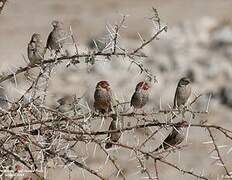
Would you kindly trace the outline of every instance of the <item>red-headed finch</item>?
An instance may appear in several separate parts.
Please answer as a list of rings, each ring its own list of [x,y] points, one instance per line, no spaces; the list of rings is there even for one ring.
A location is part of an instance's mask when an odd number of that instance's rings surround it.
[[[165,150],[169,148],[170,148],[174,147],[182,142],[185,138],[186,126],[187,128],[188,124],[186,121],[181,121],[183,122],[179,122],[178,126],[174,128],[173,126],[171,133],[170,131],[170,133],[165,139],[163,142],[155,151],[157,151],[163,147],[164,149]]]
[[[185,106],[185,105],[189,98],[191,94],[191,86],[190,82],[191,83],[190,79],[189,79],[185,77],[184,77],[180,79],[177,86],[174,99],[174,109],[179,108],[181,106]]]
[[[42,38],[40,34],[34,33],[32,36],[27,48],[27,50],[28,58],[31,64],[40,63],[44,58],[44,57],[46,50],[42,40]]]
[[[110,126],[109,127],[110,132],[112,130],[120,130],[118,129],[122,128],[122,116],[118,116],[115,114],[113,114],[112,117],[113,121],[112,119]],[[107,136],[110,141],[114,142],[118,142],[118,140],[119,140],[121,136],[121,132],[119,131],[120,132],[112,133],[108,133],[108,135]],[[106,149],[108,149],[112,147],[113,145],[112,143],[108,142],[107,142],[105,146]]]
[[[111,111],[112,95],[111,89],[109,83],[106,81],[101,81],[97,83],[94,95],[94,106],[95,110],[96,110],[104,114],[105,113],[107,113]]]
[[[150,87],[148,83],[143,81],[138,83],[135,89],[135,91],[131,99],[131,107],[132,105],[135,109],[139,109],[146,105],[147,101],[148,103],[149,95],[149,91]]]

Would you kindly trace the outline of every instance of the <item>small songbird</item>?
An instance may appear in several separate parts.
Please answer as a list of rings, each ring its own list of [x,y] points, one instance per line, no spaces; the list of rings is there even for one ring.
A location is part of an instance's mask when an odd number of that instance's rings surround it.
[[[109,130],[117,130],[121,128],[122,128],[122,116],[118,116],[115,114],[113,114],[112,117],[113,121],[112,119],[111,123],[109,127]],[[108,137],[109,140],[113,142],[118,142],[118,140],[119,140],[121,136],[121,132],[119,131],[120,132],[112,133],[108,133],[107,137]],[[106,149],[108,149],[112,147],[113,145],[112,143],[108,142],[107,142],[105,146]]]
[[[166,150],[166,149],[174,147],[182,142],[185,138],[186,127],[188,127],[188,123],[185,121],[181,121],[183,122],[179,122],[178,126],[176,128],[172,128],[172,129],[171,133],[167,136],[163,142],[155,151],[157,151],[161,149],[162,149],[163,146],[164,150]]]
[[[50,50],[51,51],[60,52],[61,48],[62,48],[64,43],[66,43],[69,37],[67,32],[65,31],[63,27],[63,23],[59,21],[56,21],[56,20],[52,22],[53,29],[50,33],[47,40],[46,48]]]
[[[108,113],[112,110],[111,108],[112,98],[112,94],[110,86],[108,82],[106,81],[101,81],[97,83],[94,95],[94,108],[100,112],[104,114],[104,113]]]
[[[44,58],[44,57],[46,50],[44,45],[42,39],[41,35],[37,33],[34,33],[32,36],[27,48],[28,58],[31,64],[40,63]]]
[[[63,96],[65,97],[61,98],[58,100],[56,101],[60,104],[59,105],[57,108],[59,112],[63,113],[68,112],[74,109],[74,97],[72,96]]]
[[[184,77],[180,79],[177,86],[174,99],[174,109],[179,108],[181,106],[185,106],[185,105],[189,98],[191,94],[191,84],[190,79],[189,79],[185,77]]]
[[[143,81],[138,83],[135,89],[135,91],[131,99],[131,103],[130,103],[135,109],[139,109],[146,105],[147,101],[148,103],[149,95],[149,91],[148,91],[150,88],[149,84],[146,82]]]

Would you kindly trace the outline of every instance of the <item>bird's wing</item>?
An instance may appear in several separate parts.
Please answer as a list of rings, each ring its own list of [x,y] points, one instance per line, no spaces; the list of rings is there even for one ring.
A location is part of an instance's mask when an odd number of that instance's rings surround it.
[[[30,42],[28,45],[28,50],[34,50],[36,48],[35,43]]]
[[[169,134],[165,139],[161,145],[157,148],[154,150],[157,151],[160,149],[162,149],[163,146],[165,150],[175,145],[176,144],[172,142],[174,142],[176,137],[178,134],[178,132],[173,128],[171,132]]]
[[[52,40],[53,36],[52,38],[53,34],[52,36],[53,32],[54,31],[50,32],[50,34],[48,36],[46,44],[46,48],[49,49],[50,49],[50,45],[49,44]]]
[[[133,106],[133,102],[132,104],[134,97],[135,99],[135,93],[134,93],[131,98],[130,105],[131,106]]]
[[[178,132],[176,131],[177,130],[173,128],[171,132],[164,141],[164,145],[165,144],[169,146],[173,145],[173,143],[175,139],[178,134]]]
[[[141,101],[140,100],[138,92],[134,92],[134,93],[131,99],[130,106],[136,106],[137,103]]]
[[[177,86],[175,94],[174,99],[173,107],[174,109],[178,107],[177,102],[178,91],[178,87]]]

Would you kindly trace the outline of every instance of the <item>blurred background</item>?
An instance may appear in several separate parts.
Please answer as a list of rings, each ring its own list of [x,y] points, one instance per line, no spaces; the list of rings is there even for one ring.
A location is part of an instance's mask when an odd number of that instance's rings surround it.
[[[63,1],[59,0],[40,1],[34,0],[9,0],[0,17],[0,72],[11,72],[17,67],[27,65],[23,57],[27,57],[26,50],[32,34],[36,32],[42,35],[44,42],[52,29],[51,24],[52,20],[59,20],[63,21],[67,29],[71,26],[76,39],[80,53],[91,51],[90,43],[92,39],[98,40],[107,34],[106,25],[113,27],[116,22],[120,22],[121,14],[128,15],[126,19],[126,27],[120,31],[120,45],[129,50],[138,47],[141,43],[138,33],[147,41],[154,33],[156,29],[149,19],[152,15],[152,6],[158,10],[161,20],[161,25],[168,25],[168,33],[162,33],[160,37],[142,50],[149,57],[144,60],[144,65],[150,69],[157,77],[158,83],[153,85],[149,104],[144,111],[158,109],[161,103],[164,109],[172,105],[176,86],[179,79],[183,76],[191,77],[193,84],[193,95],[205,94],[197,102],[193,108],[197,110],[205,110],[209,94],[213,94],[210,105],[210,113],[206,116],[200,116],[196,119],[196,123],[207,118],[209,124],[221,125],[228,128],[232,127],[232,33],[232,1],[226,0],[148,0],[139,1],[131,0],[118,1],[114,0],[80,0],[76,1],[72,0]],[[79,97],[83,95],[91,108],[93,101],[93,94],[97,82],[104,79],[109,81],[116,97],[120,102],[129,101],[136,84],[145,77],[139,74],[139,69],[120,56],[109,61],[99,59],[93,66],[85,64],[84,60],[76,66],[66,68],[64,64],[58,66],[54,72],[50,83],[47,104],[55,107],[57,99],[67,94],[75,94]],[[210,145],[206,145],[202,142],[209,140],[207,132],[203,129],[191,128],[187,143],[189,143],[187,150],[181,151],[181,155],[177,152],[170,155],[167,160],[175,162],[183,168],[188,170],[192,169],[199,174],[204,170],[204,175],[211,179],[221,178],[224,173],[223,168],[216,164],[212,158]],[[12,100],[18,97],[28,87],[24,77],[20,75],[17,79],[17,86],[13,83],[3,83],[1,93],[8,96]],[[137,163],[130,163],[126,155],[119,158],[121,149],[116,152],[112,151],[113,156],[118,159],[129,179],[141,179],[142,175],[133,171]],[[160,166],[160,179],[195,179],[190,176],[187,176],[165,166]],[[217,135],[218,145],[227,145],[221,149],[229,169],[232,170],[230,149],[232,144],[226,140],[224,136]],[[96,157],[89,157],[88,162],[92,167],[102,165],[101,172],[113,179],[118,179],[110,175],[112,171],[109,166],[105,166],[101,154]],[[55,179],[57,175],[61,179],[68,179],[68,173],[64,170],[50,170],[48,178]],[[71,179],[84,179],[79,168],[71,172]],[[95,179],[94,178],[87,175],[87,179]],[[153,165],[148,163],[148,168]],[[109,127],[107,122],[105,127]]]

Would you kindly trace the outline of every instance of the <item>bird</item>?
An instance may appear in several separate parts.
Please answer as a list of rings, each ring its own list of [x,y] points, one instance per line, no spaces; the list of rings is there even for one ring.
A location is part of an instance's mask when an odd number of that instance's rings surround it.
[[[55,20],[52,23],[53,29],[50,33],[47,39],[46,48],[47,49],[49,49],[51,51],[60,52],[63,46],[63,44],[67,42],[69,37],[67,32],[65,31],[63,27],[63,23],[59,21]]]
[[[57,100],[57,101],[59,104],[59,106],[57,108],[58,111],[62,113],[68,112],[74,109],[74,97],[69,95],[67,95],[63,97]]]
[[[156,147],[155,151],[161,150],[160,149],[164,148],[164,150],[174,147],[177,145],[179,145],[185,138],[185,134],[186,130],[185,132],[186,127],[188,127],[188,123],[185,121],[183,121],[176,124],[178,125],[175,128],[173,127],[171,132],[170,133],[165,139],[161,145],[157,148]]]
[[[135,109],[139,109],[145,106],[149,99],[149,91],[148,91],[150,88],[149,84],[146,82],[143,81],[139,82],[136,86],[134,94],[132,95],[130,105],[134,107]]]
[[[108,82],[104,80],[97,83],[94,95],[94,106],[95,110],[96,110],[103,114],[108,113],[111,111],[112,111],[111,105],[112,103],[112,94],[110,86]]]
[[[75,104],[74,106],[75,100],[75,96],[73,95],[65,95],[65,96],[57,100],[58,105],[59,104],[56,108],[56,110],[60,113],[64,113],[62,114],[66,116],[65,117],[59,114],[54,114],[55,123],[54,121],[53,126],[57,128],[61,128],[66,126],[66,123],[68,119],[74,116],[75,112],[74,113],[75,108]]]
[[[45,46],[44,46],[41,35],[37,33],[34,33],[32,36],[27,48],[27,50],[28,58],[31,64],[40,63],[41,63],[41,62],[44,58],[44,56],[46,52]]]
[[[191,94],[191,82],[189,78],[185,77],[184,77],[180,79],[177,86],[174,98],[174,104],[173,108],[176,109],[182,107],[180,106],[185,106],[185,105],[189,98]]]
[[[119,116],[115,114],[114,114],[111,116],[113,120],[112,119],[111,123],[109,127],[109,131],[112,130],[117,130],[121,128],[122,126],[122,116]],[[118,140],[119,140],[121,136],[121,132],[119,131],[120,132],[112,133],[108,133],[107,137],[110,141],[114,142],[118,142]],[[108,149],[112,147],[114,145],[110,142],[107,142],[105,146],[106,149]]]

